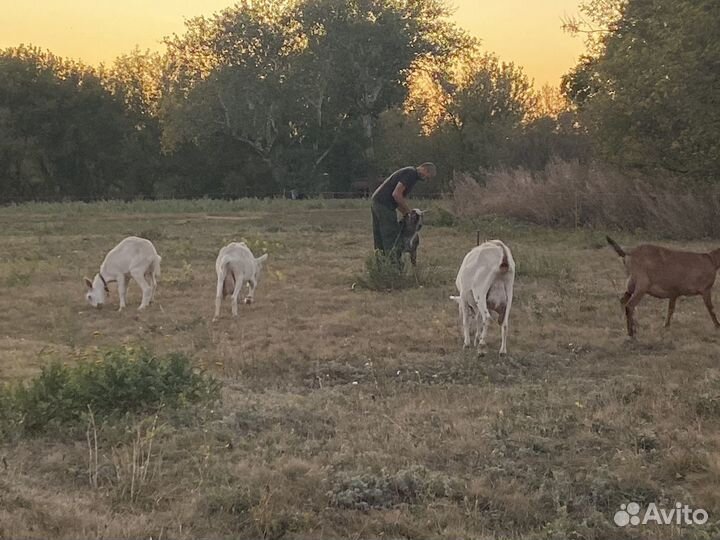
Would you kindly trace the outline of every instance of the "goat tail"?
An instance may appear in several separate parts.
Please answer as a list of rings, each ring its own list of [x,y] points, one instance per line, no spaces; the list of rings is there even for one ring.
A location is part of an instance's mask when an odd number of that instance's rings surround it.
[[[508,249],[506,245],[504,243],[500,242],[500,246],[503,252],[503,256],[499,267],[501,271],[507,271],[509,268],[508,253]]]
[[[606,235],[606,239],[608,243],[616,252],[620,257],[624,258],[626,257],[626,253],[619,244],[616,243],[611,237],[607,236]]]
[[[153,270],[152,268],[153,275],[157,281],[161,276],[161,269],[160,264],[162,259],[160,255],[157,255],[155,260],[153,264]]]

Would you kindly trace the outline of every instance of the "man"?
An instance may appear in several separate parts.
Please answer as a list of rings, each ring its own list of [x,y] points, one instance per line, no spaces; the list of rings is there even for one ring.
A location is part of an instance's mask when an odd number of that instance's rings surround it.
[[[417,167],[410,166],[398,170],[391,175],[376,189],[371,198],[371,206],[374,241],[374,248],[384,254],[390,254],[399,255],[396,245],[400,231],[400,226],[397,219],[396,211],[399,210],[404,216],[411,211],[407,199],[415,184],[419,181],[430,180],[436,176],[436,168],[433,163],[427,162]]]

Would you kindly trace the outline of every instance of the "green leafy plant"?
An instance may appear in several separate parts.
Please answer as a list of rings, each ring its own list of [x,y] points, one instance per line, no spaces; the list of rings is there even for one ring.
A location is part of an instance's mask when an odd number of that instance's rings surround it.
[[[40,375],[29,382],[0,390],[0,412],[4,420],[0,425],[4,431],[17,430],[26,434],[40,433],[52,427],[77,425],[90,408],[98,420],[130,413],[143,413],[156,411],[165,407],[176,409],[189,404],[215,400],[218,395],[219,383],[212,378],[197,372],[188,357],[177,352],[158,357],[145,348],[119,347],[99,353],[97,357],[69,367],[56,360],[44,367]]]
[[[395,257],[377,251],[367,257],[365,263],[365,273],[356,277],[356,284],[363,288],[378,291],[397,290],[431,285],[440,281],[440,274],[437,267],[420,263],[414,268],[403,261],[399,263]]]

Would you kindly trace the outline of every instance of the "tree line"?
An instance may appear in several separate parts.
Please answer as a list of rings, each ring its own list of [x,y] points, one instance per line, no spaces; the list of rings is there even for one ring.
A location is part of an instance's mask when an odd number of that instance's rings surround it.
[[[476,173],[491,169],[520,167],[539,172],[554,158],[583,161],[600,158],[628,168],[665,169],[687,177],[713,178],[719,162],[718,81],[720,8],[711,0],[590,0],[582,4],[586,18],[568,22],[569,29],[589,35],[587,52],[558,88],[535,89],[522,69],[483,50],[479,41],[451,22],[446,0],[244,0],[216,14],[189,19],[182,34],[166,38],[163,53],[133,50],[108,66],[92,67],[28,45],[0,50],[0,196],[2,200],[188,197],[215,196],[231,197],[275,195],[292,189],[308,193],[351,191],[407,164],[433,159],[441,169],[441,187],[447,187],[455,171]]]

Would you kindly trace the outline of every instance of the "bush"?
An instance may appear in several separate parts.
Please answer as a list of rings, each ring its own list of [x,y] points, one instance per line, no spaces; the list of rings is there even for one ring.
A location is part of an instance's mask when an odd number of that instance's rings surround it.
[[[394,257],[377,251],[366,258],[365,265],[365,275],[358,277],[358,283],[365,288],[375,290],[402,289],[408,286],[407,277],[403,263],[398,264]]]
[[[395,258],[377,251],[366,258],[364,274],[356,277],[356,283],[360,286],[369,290],[380,291],[397,290],[418,287],[428,286],[439,281],[440,275],[437,267],[419,263],[415,268],[403,261],[399,265]]]
[[[90,409],[98,420],[130,413],[154,412],[164,407],[178,408],[191,403],[214,400],[218,396],[219,384],[214,379],[195,372],[188,357],[175,352],[159,358],[144,348],[121,347],[105,351],[92,361],[84,361],[71,368],[55,360],[42,369],[41,374],[28,383],[0,389],[0,414],[4,420],[3,431],[18,430],[26,434],[39,433],[49,428],[76,425]]]

